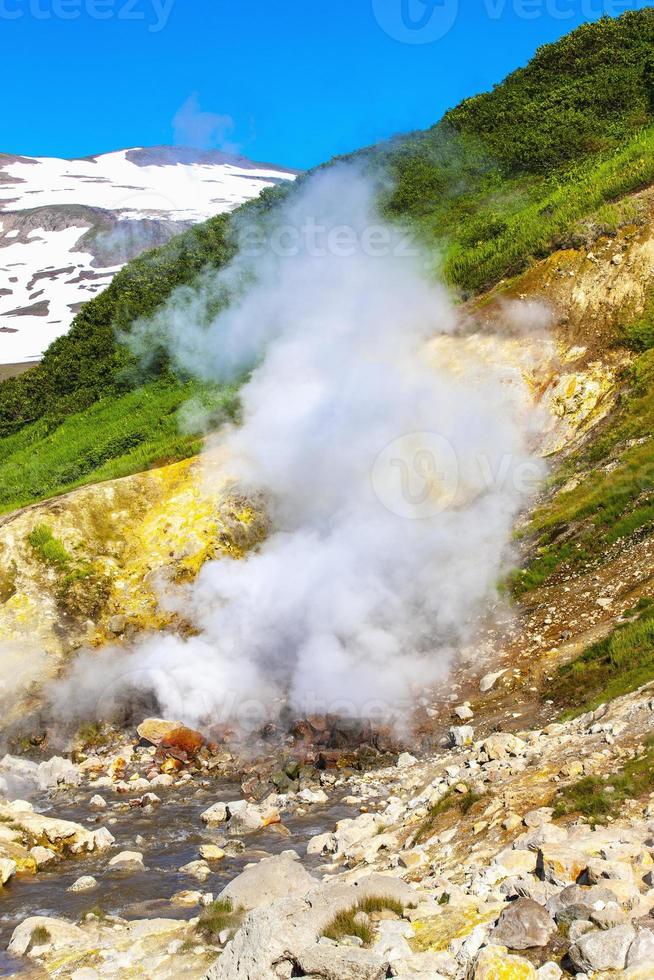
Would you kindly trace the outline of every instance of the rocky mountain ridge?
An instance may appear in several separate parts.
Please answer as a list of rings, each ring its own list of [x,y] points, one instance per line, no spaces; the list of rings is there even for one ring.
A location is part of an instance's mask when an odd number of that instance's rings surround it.
[[[119,269],[141,252],[161,245],[187,228],[212,216],[232,210],[270,186],[294,178],[295,172],[223,153],[174,147],[154,147],[123,150],[77,160],[25,157],[0,154],[0,320],[0,365],[37,359],[55,338],[65,333],[80,305],[106,287]]]

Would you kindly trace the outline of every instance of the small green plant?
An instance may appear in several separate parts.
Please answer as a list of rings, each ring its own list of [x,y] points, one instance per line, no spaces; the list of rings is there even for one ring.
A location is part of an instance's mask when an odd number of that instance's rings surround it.
[[[404,911],[404,906],[401,901],[388,896],[380,895],[382,896],[369,896],[364,898],[359,901],[358,906],[359,910],[369,915],[377,912],[390,911],[401,917]]]
[[[72,561],[72,557],[66,549],[61,541],[54,536],[50,527],[45,524],[39,524],[28,534],[28,542],[34,550],[38,558],[42,563],[59,568],[64,568]]]
[[[218,899],[205,907],[201,913],[196,928],[199,933],[209,940],[215,940],[224,929],[236,929],[242,916],[242,912],[234,907],[230,899]]]
[[[390,911],[398,916],[402,916],[405,907],[399,900],[383,895],[371,895],[361,899],[354,905],[337,913],[321,934],[325,937],[338,942],[347,936],[353,936],[361,940],[366,947],[373,942],[374,934],[371,924],[362,917],[357,921],[358,914],[363,913],[368,916],[383,911]]]
[[[644,753],[637,758],[626,763],[622,771],[612,774],[608,781],[594,776],[585,777],[561,789],[555,798],[554,805],[554,814],[555,818],[573,814],[582,814],[593,824],[605,823],[608,817],[615,816],[627,799],[636,799],[650,793],[654,788],[654,737],[649,737]]]
[[[102,722],[96,721],[83,724],[78,730],[77,735],[77,741],[85,748],[99,747],[108,744],[111,740],[111,735]]]
[[[427,814],[420,824],[415,835],[416,842],[421,843],[433,836],[438,818],[443,814],[452,810],[458,810],[460,814],[465,815],[471,810],[473,806],[483,798],[483,794],[470,791],[464,794],[457,792],[454,787],[448,789],[441,799],[430,807]]]
[[[31,937],[31,946],[43,946],[50,942],[51,934],[45,926],[37,926],[32,930]]]
[[[364,921],[357,921],[357,917],[361,911],[358,905],[354,905],[337,913],[322,933],[324,937],[338,942],[347,936],[352,936],[360,939],[365,946],[371,945],[374,937],[373,929],[369,923]]]
[[[622,624],[606,637],[590,646],[580,657],[559,667],[553,679],[543,691],[542,696],[563,708],[562,720],[566,720],[595,709],[601,704],[635,690],[654,678],[654,609],[650,600],[641,599],[630,615],[637,613],[638,618]]]

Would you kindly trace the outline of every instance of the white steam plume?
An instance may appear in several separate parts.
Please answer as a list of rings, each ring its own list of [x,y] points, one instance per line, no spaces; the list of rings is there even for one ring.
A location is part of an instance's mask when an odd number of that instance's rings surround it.
[[[125,656],[114,651],[84,658],[59,697],[97,698],[100,691],[142,688],[154,691],[164,713],[194,723],[238,717],[257,704],[264,716],[276,699],[287,699],[295,710],[395,717],[447,671],[458,648],[469,641],[504,569],[512,524],[541,471],[528,443],[539,422],[526,389],[493,366],[481,381],[478,363],[470,374],[429,363],[424,351],[429,337],[455,331],[458,318],[445,290],[427,281],[420,258],[401,235],[384,227],[374,209],[375,189],[354,167],[339,167],[316,174],[287,201],[271,247],[256,258],[255,277],[226,310],[207,325],[206,310],[210,298],[250,275],[252,266],[247,256],[196,292],[181,290],[156,320],[157,330],[165,330],[176,360],[202,378],[228,379],[258,361],[242,392],[243,424],[225,433],[231,464],[242,486],[266,492],[274,531],[246,560],[219,559],[204,566],[195,584],[177,600],[199,631],[195,638],[151,635]]]

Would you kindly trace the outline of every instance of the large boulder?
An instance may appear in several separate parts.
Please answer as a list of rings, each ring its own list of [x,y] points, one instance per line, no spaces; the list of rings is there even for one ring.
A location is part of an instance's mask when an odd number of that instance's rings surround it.
[[[40,916],[31,916],[18,925],[14,931],[8,946],[8,952],[16,956],[37,955],[46,949],[53,950],[70,946],[81,948],[88,944],[88,939],[85,933],[78,927],[63,919]]]
[[[373,950],[338,947],[314,944],[299,952],[294,958],[294,965],[302,971],[301,975],[323,980],[385,980],[390,963]]]
[[[207,980],[275,980],[292,976],[300,959],[308,964],[311,956],[310,947],[316,946],[323,931],[340,911],[350,908],[356,903],[359,893],[352,887],[333,883],[319,886],[302,896],[297,894],[257,908],[247,914],[241,927],[207,975]],[[337,947],[326,946],[328,953],[333,954]]]
[[[182,721],[174,721],[156,718],[147,718],[137,728],[137,732],[140,738],[156,746],[169,734],[183,727]]]
[[[493,943],[505,946],[513,950],[521,950],[537,947],[546,946],[557,930],[555,922],[543,907],[536,902],[528,898],[521,898],[513,902],[503,911],[495,928],[490,937]]]
[[[60,785],[67,785],[78,786],[81,781],[81,774],[77,766],[68,759],[56,756],[39,764],[37,768],[37,784],[40,790],[53,789]]]
[[[482,748],[491,761],[505,759],[511,756],[516,756],[522,754],[527,748],[526,743],[518,737],[509,733],[496,733],[486,738],[482,744]]]
[[[624,970],[628,952],[636,937],[636,933],[632,925],[623,925],[611,929],[590,932],[582,936],[570,947],[569,954],[571,961],[579,971],[590,973],[597,971]]]
[[[277,900],[294,895],[301,896],[318,885],[318,881],[307,872],[300,862],[296,853],[292,851],[286,851],[279,855],[265,858],[258,863],[247,868],[227,885],[220,894],[220,897],[230,899],[234,908],[242,908],[248,911],[270,904]]]

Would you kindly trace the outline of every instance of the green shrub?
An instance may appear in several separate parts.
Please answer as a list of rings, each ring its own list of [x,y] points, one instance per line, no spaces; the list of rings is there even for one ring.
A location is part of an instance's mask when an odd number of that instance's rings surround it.
[[[551,682],[543,693],[544,697],[565,709],[564,720],[595,709],[601,704],[637,689],[654,678],[654,608],[649,600],[641,603],[636,621],[625,623],[619,626],[605,638],[591,645],[582,655],[571,662],[560,666]]]
[[[216,940],[221,932],[226,929],[235,929],[242,917],[242,911],[234,909],[230,899],[217,899],[202,910],[196,927],[198,932],[209,940]]]
[[[580,814],[588,818],[592,824],[603,823],[610,817],[616,816],[624,802],[629,799],[638,799],[654,790],[654,741],[650,738],[642,755],[634,760],[629,761],[622,770],[604,779],[597,777],[586,777],[561,789],[555,798],[554,817],[558,818],[569,814]]]
[[[68,552],[61,541],[53,536],[51,528],[44,524],[39,524],[28,534],[28,541],[36,553],[39,560],[45,564],[61,568],[65,567],[72,561],[72,557]]]

